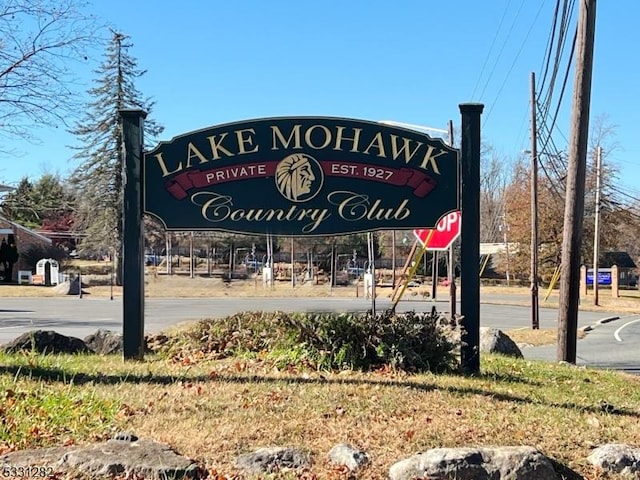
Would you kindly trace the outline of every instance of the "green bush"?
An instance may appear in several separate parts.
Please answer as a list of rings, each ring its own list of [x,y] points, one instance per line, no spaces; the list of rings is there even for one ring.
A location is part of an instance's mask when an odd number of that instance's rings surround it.
[[[351,369],[371,370],[387,366],[397,370],[421,372],[428,371],[436,372],[449,371],[457,367],[457,345],[446,333],[445,326],[449,321],[436,313],[422,314],[411,312],[400,314],[386,312],[377,314],[323,313],[243,312],[221,319],[209,319],[198,322],[194,328],[173,337],[165,346],[170,355],[179,357],[199,352],[213,358],[221,358],[235,356],[260,356],[280,367],[301,366],[325,370]]]

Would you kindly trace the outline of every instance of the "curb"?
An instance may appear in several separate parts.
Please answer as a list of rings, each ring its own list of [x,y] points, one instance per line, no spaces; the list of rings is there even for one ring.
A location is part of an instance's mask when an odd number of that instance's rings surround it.
[[[586,332],[592,331],[597,325],[602,325],[620,319],[620,317],[618,316],[613,316],[609,317],[606,317],[599,320],[593,325],[586,326],[580,329],[581,331]]]
[[[599,320],[596,324],[600,325],[601,324],[605,324],[615,320],[617,320],[621,318],[618,316],[613,316],[611,317],[606,317],[602,319]]]

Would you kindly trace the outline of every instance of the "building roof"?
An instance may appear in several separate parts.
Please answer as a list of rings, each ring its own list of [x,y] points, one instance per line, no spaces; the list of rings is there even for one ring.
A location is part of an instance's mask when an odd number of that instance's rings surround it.
[[[8,219],[0,214],[0,226],[8,226],[15,231],[19,231],[37,239],[42,242],[49,244],[52,244],[52,240],[45,236],[30,229]]]
[[[609,268],[615,265],[621,268],[637,268],[635,263],[627,252],[602,252],[599,257],[599,267]]]

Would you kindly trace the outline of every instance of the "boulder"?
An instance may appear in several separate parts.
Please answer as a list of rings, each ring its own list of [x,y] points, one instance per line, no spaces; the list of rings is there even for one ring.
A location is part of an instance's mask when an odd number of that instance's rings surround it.
[[[594,449],[588,457],[589,462],[605,471],[617,473],[624,475],[633,475],[640,472],[640,448],[636,448],[626,444],[618,444],[612,443],[603,445]]]
[[[518,358],[523,358],[523,355],[520,349],[514,341],[507,335],[498,329],[487,327],[480,327],[480,352],[491,353],[495,353]]]
[[[126,440],[114,439],[88,446],[55,447],[40,449],[24,450],[1,455],[0,462],[3,466],[45,466],[51,468],[56,472],[72,473],[74,478],[141,478],[158,480],[163,479],[197,479],[206,478],[206,472],[192,460],[178,454],[167,445],[146,439]],[[130,439],[137,438],[134,434]]]
[[[97,354],[104,355],[119,353],[123,352],[123,338],[122,334],[108,330],[99,329],[94,333],[84,338],[84,342],[91,350]]]
[[[337,465],[345,465],[351,472],[369,463],[369,457],[364,451],[359,450],[348,444],[341,443],[334,446],[328,453],[328,457],[331,462]]]
[[[79,295],[81,286],[79,281],[76,277],[76,279],[70,281],[66,281],[62,282],[54,287],[53,288],[53,292],[63,295]],[[81,288],[85,288],[87,285],[83,283]],[[83,289],[82,292],[84,294],[86,293]]]
[[[310,458],[307,453],[295,448],[285,447],[264,447],[253,452],[241,455],[237,457],[236,462],[237,467],[250,474],[273,473],[282,470],[305,468],[310,466]]]
[[[389,480],[409,480],[417,478],[429,478],[467,480],[483,480],[506,479],[531,480],[560,480],[560,476],[556,472],[550,459],[533,447],[519,446],[489,448],[436,448],[400,461],[391,466],[389,472]]]
[[[64,335],[51,331],[36,330],[24,333],[12,341],[2,346],[2,350],[7,353],[15,353],[19,351],[33,351],[44,354],[53,354],[66,353],[70,354],[85,353],[90,353],[91,351],[84,341],[78,338]]]

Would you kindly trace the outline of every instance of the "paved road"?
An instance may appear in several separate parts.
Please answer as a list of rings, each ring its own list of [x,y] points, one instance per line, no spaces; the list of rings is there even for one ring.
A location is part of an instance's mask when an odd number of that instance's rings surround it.
[[[605,368],[625,371],[636,374],[640,374],[640,355],[639,351],[640,341],[640,315],[622,315],[618,317],[610,317],[612,321],[599,322],[593,325],[593,329],[589,331],[585,338],[578,341],[577,347],[576,364],[599,368]],[[556,345],[531,348],[525,348],[523,352],[525,358],[539,360],[556,360]]]
[[[81,299],[77,297],[43,298],[0,298],[0,344],[34,328],[53,329],[67,335],[84,336],[100,328],[118,331],[122,329],[122,299],[91,298],[86,296]],[[351,298],[216,298],[195,299],[147,299],[145,303],[145,330],[150,333],[157,332],[179,322],[227,315],[240,311],[274,310],[291,311],[368,311],[371,307],[370,300]],[[481,305],[481,325],[504,329],[525,328],[529,326],[529,310],[525,307],[485,303]],[[448,302],[412,301],[401,301],[396,311],[429,311],[435,304],[439,312],[448,310]],[[540,324],[543,329],[555,327],[557,313],[555,309],[540,308]],[[611,313],[580,312],[579,327],[594,323],[604,316],[616,315]],[[375,302],[377,310],[381,311],[391,306],[386,298]]]
[[[92,298],[85,295],[83,298],[73,297],[47,298],[0,298],[0,344],[10,341],[26,331],[38,329],[54,330],[63,334],[83,338],[100,328],[122,332],[122,299]],[[198,299],[147,299],[145,303],[145,332],[156,333],[180,322],[227,315],[240,311],[366,311],[371,308],[371,300],[348,298],[215,298]],[[640,317],[624,317],[615,312],[579,312],[578,328],[597,325],[578,345],[578,363],[630,370],[640,368],[640,321]],[[530,307],[500,304],[504,299],[491,295],[483,297],[481,307],[481,326],[488,326],[507,330],[530,327]],[[398,305],[397,311],[429,311],[435,305],[438,311],[448,311],[448,301],[405,300]],[[524,352],[526,358],[556,361],[556,346],[546,347],[526,348]],[[557,323],[557,309],[540,308],[540,328],[554,328]],[[381,311],[390,307],[389,299],[377,299],[376,310]],[[601,319],[623,317],[611,323],[599,323]],[[624,325],[616,338],[613,333]],[[522,300],[525,305],[527,299],[523,296]]]

